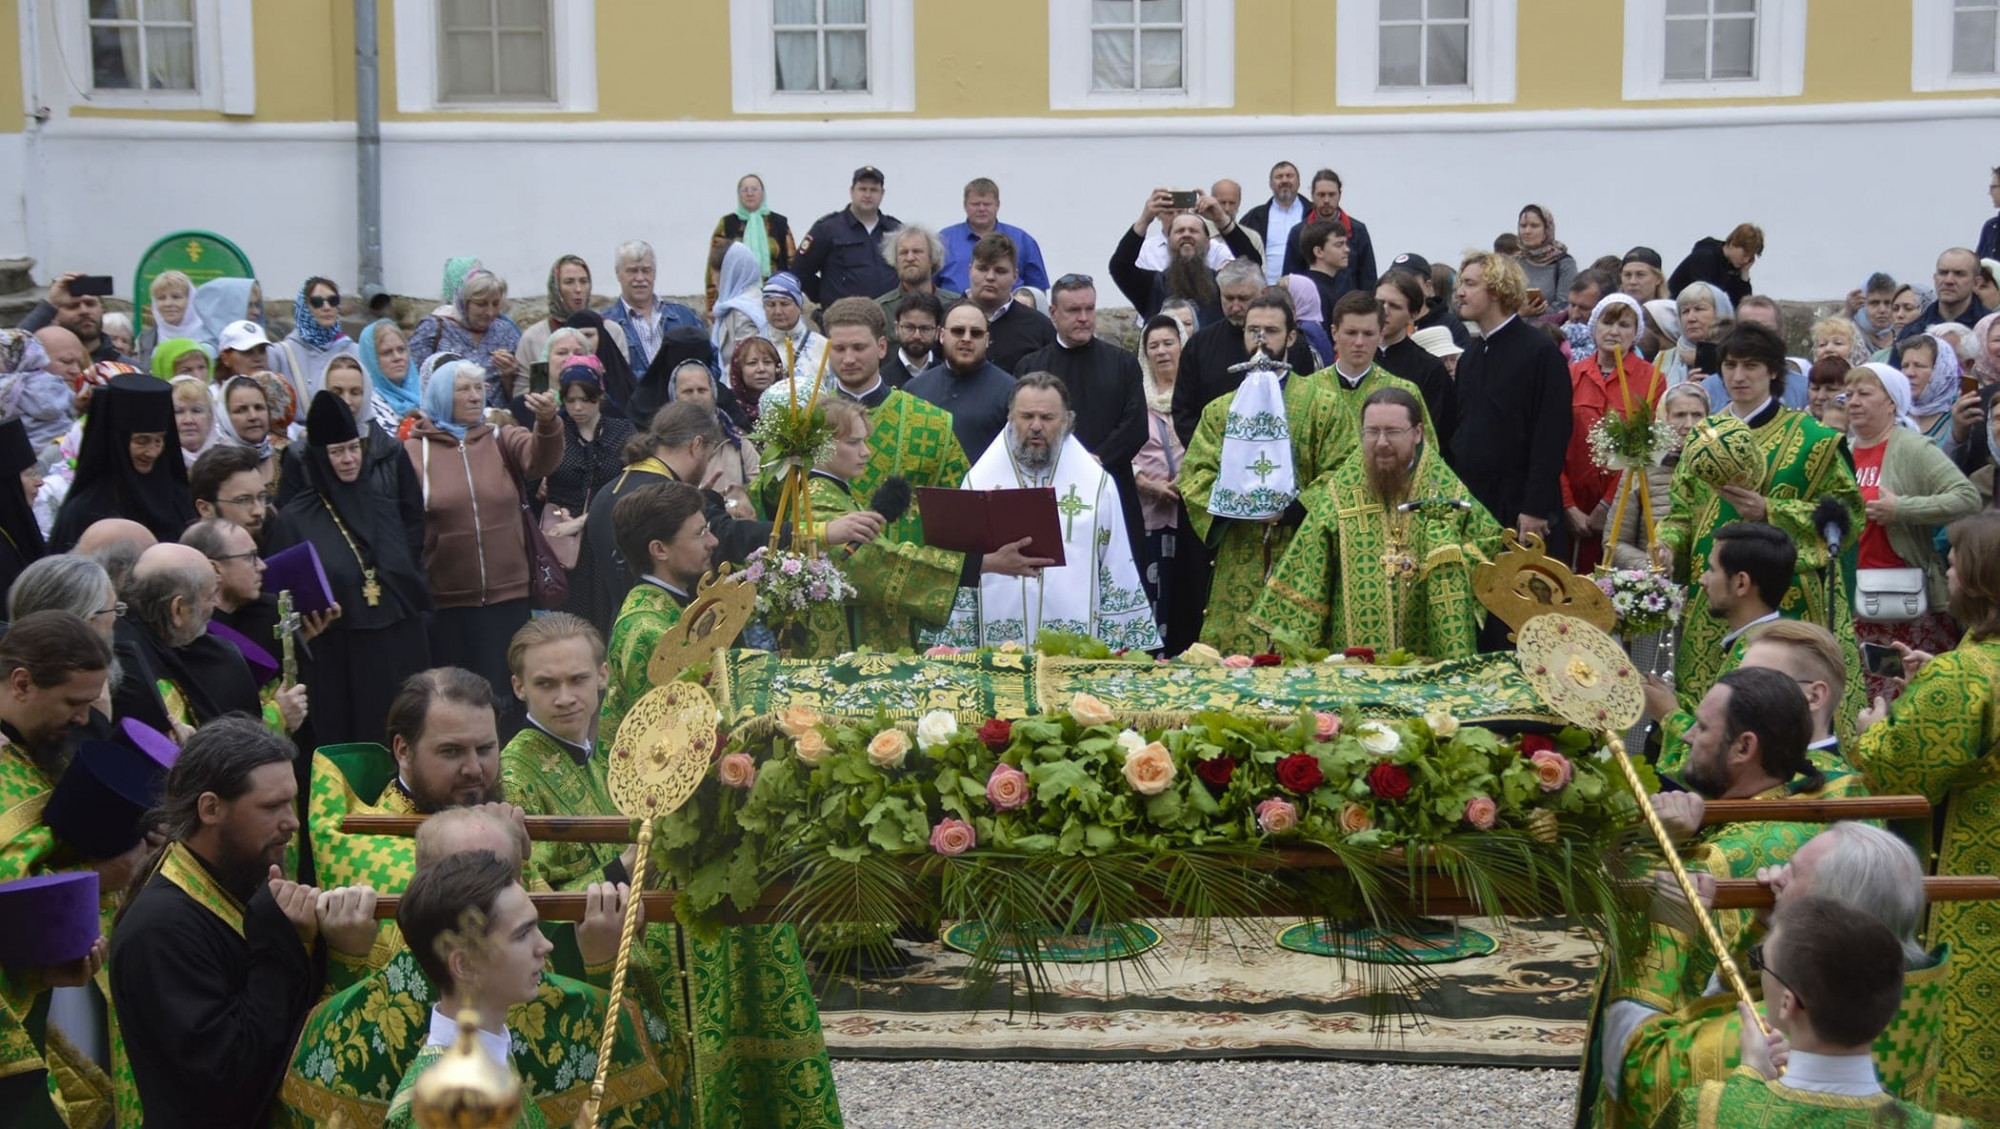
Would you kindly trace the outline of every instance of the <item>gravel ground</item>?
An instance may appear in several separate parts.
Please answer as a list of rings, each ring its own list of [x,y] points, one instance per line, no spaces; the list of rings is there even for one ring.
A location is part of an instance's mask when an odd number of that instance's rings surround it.
[[[1520,1129],[1557,1129],[1570,1123],[1575,1079],[1573,1072],[1415,1065],[1377,1065],[1327,1061],[1178,1061],[1105,1064],[929,1061],[893,1062],[836,1059],[833,1064],[847,1129],[911,1129],[934,1126],[949,1129],[1205,1129],[1253,1124],[1262,1129],[1322,1129],[1491,1125]]]

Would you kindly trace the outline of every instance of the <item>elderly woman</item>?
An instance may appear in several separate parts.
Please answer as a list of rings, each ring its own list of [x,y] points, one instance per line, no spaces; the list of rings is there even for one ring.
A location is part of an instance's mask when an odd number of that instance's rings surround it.
[[[730,356],[730,389],[749,424],[754,427],[760,417],[760,397],[775,381],[783,365],[775,345],[761,336],[747,339],[739,343]]]
[[[1662,418],[1671,426],[1681,443],[1710,412],[1710,405],[1699,384],[1683,383],[1666,389],[1656,407],[1656,418]],[[1630,503],[1622,517],[1611,544],[1611,564],[1618,569],[1647,569],[1651,567],[1641,507]],[[1678,444],[1661,465],[1650,467],[1645,470],[1655,522],[1664,517],[1674,471],[1681,457]],[[1615,483],[1611,489],[1614,497],[1619,486]]]
[[[557,330],[564,328],[572,314],[590,310],[593,277],[587,262],[580,256],[569,254],[561,257],[551,266],[547,282],[548,316],[523,329],[516,349],[517,371],[510,397],[524,394],[528,389],[526,384],[527,374],[535,362],[545,360],[549,342]],[[621,329],[613,324],[607,331],[620,351],[625,348],[625,339]],[[552,381],[562,370],[553,364],[549,370]]]
[[[1712,403],[1719,403],[1728,397],[1720,388],[1720,374],[1714,371],[1713,346],[1734,316],[1734,305],[1720,288],[1705,282],[1695,282],[1684,288],[1676,298],[1675,309],[1678,327],[1678,339],[1674,347],[1661,350],[1654,361],[1668,385],[1714,377],[1715,381],[1707,390]]]
[[[477,365],[490,374],[485,404],[490,407],[504,407],[510,398],[519,367],[516,354],[521,332],[503,313],[508,285],[500,276],[477,266],[467,272],[448,305],[440,307],[419,324],[408,340],[411,356],[420,360],[445,350]]]
[[[1910,383],[1912,403],[1909,414],[1918,431],[1940,445],[1949,434],[1952,406],[1959,399],[1962,371],[1956,349],[1928,333],[1921,333],[1894,345],[1895,367],[1904,374]]]
[[[190,467],[199,456],[221,440],[216,420],[215,406],[204,377],[183,375],[174,377],[170,383],[174,408],[174,417],[179,449],[186,465]]]
[[[422,382],[416,371],[406,336],[394,321],[384,318],[371,323],[361,334],[357,354],[362,369],[368,380],[370,396],[367,414],[378,429],[393,436],[399,431],[403,421],[419,413]]]
[[[260,459],[260,471],[267,488],[275,481],[278,471],[276,449],[271,440],[271,406],[268,392],[260,381],[250,376],[233,376],[222,385],[217,395],[220,414],[219,432],[222,440],[254,450]]]
[[[104,566],[91,556],[68,553],[41,557],[23,569],[6,590],[6,617],[11,621],[39,611],[64,610],[84,620],[109,645],[113,645],[115,626],[124,611],[112,581]],[[113,674],[92,706],[92,716],[78,736],[86,738],[108,738],[111,734],[111,688],[121,675],[114,658]]]
[[[1666,384],[1650,363],[1632,353],[1642,319],[1642,309],[1636,300],[1616,291],[1602,298],[1594,307],[1588,325],[1595,351],[1570,366],[1572,393],[1572,425],[1561,478],[1561,492],[1573,548],[1572,568],[1586,575],[1601,559],[1604,527],[1612,515],[1616,475],[1596,463],[1591,454],[1590,432],[1608,413],[1628,418],[1636,409],[1658,402]]]
[[[1979,436],[1985,429],[1986,405],[1983,399],[1992,384],[2000,381],[2000,314],[1989,314],[1978,322],[1960,343],[1959,356],[1979,385],[1978,390],[1962,395],[1952,407],[1952,426],[1943,448],[1962,470],[1971,473],[1988,464],[1992,457],[1979,441]],[[1949,344],[1950,339],[1941,328],[1936,334],[1942,342]]]
[[[484,408],[490,384],[486,371],[470,360],[457,360],[438,367],[423,390],[423,411],[404,447],[417,470],[425,507],[423,564],[437,608],[431,629],[432,657],[438,665],[456,665],[486,675],[502,702],[513,701],[506,653],[509,641],[530,616],[530,563],[521,507],[523,482],[545,477],[557,468],[564,454],[564,435],[554,395],[533,392],[524,398],[536,421],[533,430],[509,425],[497,429],[484,421]]]
[[[670,374],[669,395],[672,401],[686,400],[702,404],[715,412],[724,437],[708,464],[707,473],[699,486],[726,494],[730,485],[743,486],[756,480],[762,462],[757,448],[741,434],[730,414],[723,409],[722,398],[731,395],[722,388],[718,377],[704,360],[688,359],[677,364]]]
[[[1185,450],[1173,426],[1172,400],[1182,354],[1188,334],[1180,320],[1164,312],[1148,320],[1143,330],[1140,363],[1147,414],[1148,438],[1132,461],[1134,481],[1140,500],[1144,531],[1141,574],[1157,620],[1163,629],[1168,612],[1179,515],[1178,473]]]
[[[775,344],[784,359],[781,368],[782,378],[796,381],[799,392],[809,395],[813,382],[822,372],[821,359],[827,346],[826,337],[814,332],[804,315],[804,294],[797,279],[788,272],[779,272],[766,282],[761,291],[767,326],[764,335]]]
[[[1815,361],[1828,357],[1839,357],[1846,360],[1852,368],[1867,364],[1872,353],[1858,326],[1848,318],[1836,315],[1820,319],[1810,329],[1811,358]]]
[[[710,336],[719,357],[732,356],[739,341],[766,334],[769,328],[761,293],[763,278],[752,253],[742,243],[729,243],[726,248],[718,276],[717,291],[712,295],[714,320]]]
[[[357,351],[356,342],[345,334],[341,321],[341,297],[336,283],[321,277],[312,277],[305,282],[295,300],[293,330],[269,350],[270,369],[285,377],[290,384],[296,402],[305,403],[323,384],[323,375],[328,364],[335,356],[354,356]]]
[[[631,420],[605,413],[606,398],[595,356],[584,354],[565,365],[558,373],[565,444],[560,463],[545,479],[542,490],[545,509],[553,508],[561,522],[555,533],[581,536],[591,502],[601,488],[617,476],[624,467],[623,448],[636,432]],[[581,542],[576,565],[569,570],[569,596],[563,610],[588,617],[593,608],[591,597],[596,569],[602,567],[587,540]]]
[[[1867,517],[1858,539],[1856,635],[1862,641],[1931,651],[1947,649],[1958,636],[1944,609],[1948,598],[1943,566],[1933,542],[1937,528],[1980,509],[1978,491],[1938,448],[1908,423],[1911,398],[1909,382],[1902,373],[1882,363],[1869,363],[1848,373],[1847,402],[1851,451]],[[1871,570],[1921,570],[1929,606],[1923,615],[1910,619],[1899,612],[1872,619],[1865,615]],[[1895,694],[1887,680],[1870,672],[1867,677],[1869,699]]]
[[[712,311],[721,299],[727,299],[732,293],[718,278],[729,245],[741,245],[750,253],[759,284],[775,272],[788,270],[796,250],[787,218],[770,210],[763,181],[755,174],[747,174],[737,182],[737,208],[721,217],[713,234],[707,267],[707,300]]]
[[[1540,205],[1530,204],[1522,208],[1517,219],[1517,232],[1521,247],[1516,256],[1526,276],[1530,293],[1520,312],[1523,317],[1539,317],[1548,312],[1550,300],[1560,304],[1566,300],[1570,284],[1577,272],[1577,264],[1565,245],[1556,238],[1555,224],[1551,213]]]

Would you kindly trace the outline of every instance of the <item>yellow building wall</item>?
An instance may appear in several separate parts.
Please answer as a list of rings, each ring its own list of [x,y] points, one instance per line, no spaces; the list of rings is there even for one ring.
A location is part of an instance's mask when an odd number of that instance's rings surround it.
[[[596,0],[598,110],[595,114],[447,112],[404,115],[396,110],[394,3],[382,0],[379,15],[384,120],[721,121],[733,119],[728,0]],[[1153,111],[1051,111],[1048,107],[1049,28],[1047,0],[918,0],[915,30],[916,109],[913,114],[847,115],[921,118],[1135,116]],[[1397,113],[1619,108],[1622,103],[1624,5],[1616,0],[1518,0],[1516,100],[1511,105],[1399,107]],[[1308,115],[1382,112],[1339,107],[1335,98],[1336,3],[1332,0],[1237,0],[1235,105],[1174,114]],[[1808,20],[1804,93],[1801,97],[1648,101],[1642,107],[1828,103],[1965,97],[1955,92],[1921,95],[1910,92],[1911,0],[1812,0]],[[354,106],[352,0],[257,0],[258,122],[351,121]],[[0,129],[17,130],[21,112],[16,0],[0,0]],[[221,120],[215,112],[107,110],[78,105],[74,115]],[[745,115],[760,121],[784,115]]]
[[[23,79],[20,48],[18,0],[0,0],[0,133],[17,133],[25,130],[25,109],[22,98]]]

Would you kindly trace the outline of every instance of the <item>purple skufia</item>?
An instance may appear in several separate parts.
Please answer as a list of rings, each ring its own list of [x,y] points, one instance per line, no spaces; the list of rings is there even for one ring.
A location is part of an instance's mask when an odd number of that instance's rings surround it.
[[[142,819],[160,800],[168,770],[154,754],[118,741],[89,740],[82,742],[51,793],[41,818],[58,840],[84,859],[113,859],[131,849],[143,838]]]
[[[34,876],[0,885],[0,919],[8,923],[7,929],[0,929],[0,964],[17,971],[63,964],[83,958],[100,935],[98,875],[87,869]]]
[[[208,633],[235,646],[242,655],[249,667],[254,681],[261,688],[277,677],[281,669],[280,665],[267,649],[239,631],[211,620],[208,626]]]
[[[267,558],[263,587],[266,592],[292,591],[293,597],[293,610],[302,615],[330,610],[335,600],[316,549],[310,542],[302,542]]]
[[[118,724],[118,739],[129,746],[149,756],[164,768],[171,769],[180,754],[179,746],[170,738],[143,722],[133,718],[124,718]]]

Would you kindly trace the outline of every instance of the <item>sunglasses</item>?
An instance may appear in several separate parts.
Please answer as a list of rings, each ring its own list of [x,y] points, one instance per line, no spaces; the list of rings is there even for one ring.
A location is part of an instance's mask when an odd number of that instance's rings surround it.
[[[960,326],[951,328],[947,332],[952,336],[960,338],[970,338],[977,339],[984,338],[989,335],[988,330],[981,328]]]
[[[316,308],[337,308],[340,302],[338,294],[329,296],[320,295],[310,296],[306,299],[310,306]]]

